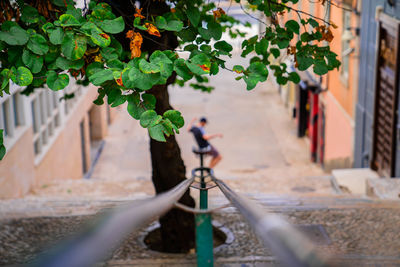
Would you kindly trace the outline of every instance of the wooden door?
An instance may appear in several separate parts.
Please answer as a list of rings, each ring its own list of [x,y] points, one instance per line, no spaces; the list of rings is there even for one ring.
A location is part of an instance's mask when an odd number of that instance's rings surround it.
[[[375,96],[373,148],[371,167],[379,172],[379,174],[386,177],[390,177],[394,176],[396,149],[397,109],[398,87],[399,48],[399,22],[388,16],[383,14],[380,18],[379,27],[376,73]]]

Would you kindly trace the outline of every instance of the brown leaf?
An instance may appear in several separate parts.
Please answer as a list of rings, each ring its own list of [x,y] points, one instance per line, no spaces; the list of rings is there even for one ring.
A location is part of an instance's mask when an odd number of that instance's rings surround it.
[[[134,15],[135,18],[138,17],[142,19],[146,18],[141,14],[143,8],[140,9],[136,8],[136,13]]]
[[[153,24],[149,23],[145,23],[145,27],[147,28],[147,32],[152,35],[159,37],[161,37],[161,35],[158,29]]]

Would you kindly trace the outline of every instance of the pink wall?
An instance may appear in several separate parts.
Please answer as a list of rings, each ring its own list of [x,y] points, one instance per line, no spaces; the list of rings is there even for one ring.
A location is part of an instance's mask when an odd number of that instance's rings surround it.
[[[328,161],[334,159],[343,158],[347,158],[352,157],[353,153],[353,135],[354,137],[353,123],[350,117],[334,98],[334,96],[328,91],[323,94],[325,104],[326,112],[326,118],[325,137],[327,141],[325,149],[325,160]]]

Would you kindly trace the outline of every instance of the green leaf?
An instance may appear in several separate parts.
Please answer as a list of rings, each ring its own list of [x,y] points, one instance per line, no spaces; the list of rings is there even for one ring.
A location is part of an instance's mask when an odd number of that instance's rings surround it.
[[[107,101],[109,105],[113,103],[118,97],[122,95],[122,93],[120,89],[114,88],[109,88],[111,89],[107,90],[107,97],[108,97]]]
[[[22,10],[21,20],[24,22],[28,24],[31,24],[39,22],[39,15],[38,10],[28,5],[25,5]]]
[[[0,74],[2,78],[1,81],[2,79],[0,90],[0,96],[3,96],[3,90],[6,90],[7,87],[8,89],[9,81],[12,75],[12,71],[11,71],[8,69],[3,69]]]
[[[224,53],[229,54],[233,49],[233,48],[230,44],[225,41],[219,41],[214,44],[214,48],[224,52]]]
[[[213,21],[208,23],[207,27],[211,36],[216,40],[217,40],[221,39],[222,35],[222,26],[218,23]]]
[[[123,102],[124,104],[126,100],[126,96],[124,95],[118,95],[113,102],[114,103],[110,106],[112,107],[116,107],[123,104]]]
[[[143,112],[140,117],[140,125],[144,128],[146,128],[156,123],[153,122],[160,121],[160,118],[154,110],[148,110],[144,112]]]
[[[198,48],[198,46],[194,44],[189,44],[184,47],[184,51],[190,51],[197,50]]]
[[[188,28],[176,33],[184,42],[191,42],[195,40],[196,38],[196,33],[190,28]]]
[[[314,28],[318,27],[319,25],[317,21],[311,18],[310,18],[306,21]]]
[[[243,73],[245,69],[244,68],[244,67],[240,65],[236,65],[233,67],[233,71],[235,71],[237,73]]]
[[[178,128],[182,128],[184,124],[184,119],[179,111],[175,110],[167,110],[163,115],[163,117],[168,119]]]
[[[300,26],[297,21],[293,20],[290,20],[285,23],[285,27],[292,32],[293,32],[297,34],[299,34],[300,30]]]
[[[253,62],[255,63],[251,63],[248,69],[252,74],[252,75],[256,75],[259,76],[261,81],[265,81],[267,79],[268,75],[268,71],[266,67],[263,63],[259,62]]]
[[[125,27],[125,23],[122,17],[118,17],[118,18],[111,20],[105,20],[101,22],[98,23],[98,24],[105,32],[113,34],[116,34],[121,32],[124,31]]]
[[[67,12],[66,10],[65,14],[69,14],[73,16],[80,22],[86,21],[85,20],[82,15],[82,9],[78,8],[74,8],[76,7],[73,5],[69,5],[67,8]]]
[[[276,48],[271,48],[270,51],[276,59],[277,58],[280,56],[280,50]]]
[[[66,27],[76,26],[80,26],[81,24],[73,15],[69,14],[64,14],[59,17],[60,24],[61,26]]]
[[[59,74],[54,71],[49,71],[47,74],[47,84],[50,89],[54,91],[56,91],[64,89],[69,83],[69,76],[66,74]]]
[[[55,29],[55,28],[54,24],[53,24],[49,22],[45,23],[42,27],[43,32],[46,33],[50,33],[48,32]]]
[[[63,8],[66,6],[64,5],[71,5],[73,6],[75,4],[73,0],[53,0],[52,2],[56,5]]]
[[[110,61],[115,60],[119,58],[118,54],[115,48],[110,47],[106,47],[101,49],[101,55],[106,61]]]
[[[138,120],[140,119],[140,117],[145,110],[144,109],[140,104],[140,97],[138,93],[134,93],[132,94],[127,96],[128,103],[127,110],[130,115],[134,118]]]
[[[125,66],[124,63],[117,59],[113,59],[115,60],[111,60],[107,62],[107,66],[112,69],[123,70]]]
[[[140,59],[139,64],[139,68],[142,72],[147,74],[152,73],[158,73],[160,72],[160,68],[159,65],[155,64],[150,62],[150,63],[148,62],[144,59]]]
[[[101,71],[104,70],[104,67],[102,63],[98,62],[95,62],[91,63],[91,64],[87,66],[86,71],[86,76],[89,77],[96,73]]]
[[[189,63],[191,62],[186,61],[185,63],[187,67],[188,67],[191,72],[197,75],[201,75],[209,73],[205,71],[198,65],[200,64]]]
[[[304,71],[308,69],[314,62],[313,58],[309,57],[308,57],[297,55],[296,60],[297,58],[298,68],[300,71]]]
[[[6,149],[4,145],[3,132],[5,131],[2,129],[0,129],[0,159],[1,161],[4,157],[6,153]]]
[[[63,57],[58,57],[56,61],[56,66],[61,69],[63,70],[67,70],[71,69],[78,70],[82,68],[84,64],[85,63],[83,59],[81,59],[74,61],[67,59]]]
[[[81,29],[86,32],[87,35],[90,36],[91,40],[97,45],[103,48],[104,48],[110,45],[111,43],[111,38],[108,34],[104,33],[101,29],[94,24],[95,23],[87,22],[89,23],[85,23],[85,24]]]
[[[181,31],[184,25],[182,21],[174,20],[170,20],[172,21],[168,21],[168,23],[166,27],[165,26],[165,30],[171,31],[175,31],[177,32]]]
[[[59,45],[61,44],[64,36],[64,32],[62,28],[58,27],[53,30],[49,30],[50,34],[49,35],[49,39],[52,44]]]
[[[82,58],[87,48],[87,44],[86,37],[81,35],[74,35],[73,33],[69,32],[64,36],[61,46],[62,53],[63,53],[65,57],[71,60],[76,60]]]
[[[29,39],[29,35],[28,34],[25,30],[18,26],[12,26],[9,30],[4,30],[0,31],[0,40],[10,45],[23,45],[27,43]]]
[[[219,70],[219,66],[217,62],[212,62],[211,64],[210,71],[210,75],[214,75],[218,74]]]
[[[210,65],[210,60],[208,56],[204,54],[199,54],[195,56],[190,59],[192,63],[198,64],[201,65],[206,65],[208,68]]]
[[[250,90],[254,89],[259,81],[260,80],[256,77],[250,76],[248,77],[243,77],[243,79],[245,82],[247,86],[246,90]]]
[[[125,68],[122,72],[122,75],[121,76],[123,85],[127,88],[134,88],[135,86],[135,82],[129,78],[129,68]]]
[[[280,49],[283,49],[288,47],[290,43],[290,40],[285,38],[281,38],[277,40],[277,44]]]
[[[21,86],[27,86],[32,83],[33,79],[33,76],[31,72],[28,68],[21,66],[20,68],[19,66],[16,72],[15,79],[12,80],[17,84]]]
[[[316,60],[314,64],[313,70],[315,74],[319,75],[323,75],[325,74],[329,71],[327,66],[325,60]]]
[[[194,27],[197,27],[200,21],[200,14],[199,9],[191,6],[187,9],[187,13],[186,14],[189,20]]]
[[[143,101],[142,103],[146,109],[155,109],[156,101],[156,99],[154,95],[150,94],[143,94],[142,97]]]
[[[32,73],[39,73],[41,70],[43,66],[43,57],[37,55],[30,52],[29,50],[25,49],[24,50],[22,56],[22,60],[25,65],[30,69]]]
[[[174,70],[177,74],[178,75],[184,79],[184,81],[190,80],[193,76],[193,75],[190,71],[190,69],[186,66],[185,61],[184,59],[180,58],[174,62]]]
[[[297,84],[298,83],[299,83],[301,79],[300,78],[299,74],[295,72],[290,72],[292,73],[289,73],[288,79],[293,82]]]
[[[156,19],[156,24],[155,26],[159,29],[165,29],[167,27],[167,23],[166,19],[162,16],[157,16]]]
[[[179,134],[179,130],[169,119],[165,118],[162,122],[161,124],[163,125],[165,129],[164,128],[164,133],[169,136],[169,135],[173,135],[174,133],[174,128]]]
[[[281,85],[283,85],[287,84],[288,78],[287,78],[283,76],[278,76],[277,79],[277,83]]]
[[[255,44],[255,51],[258,55],[262,55],[266,54],[268,49],[269,43],[267,39],[264,38],[259,41],[259,42]]]
[[[33,34],[35,35],[31,36],[28,42],[27,47],[29,49],[33,52],[39,55],[44,55],[48,52],[49,48],[47,41],[42,35],[38,34]]]
[[[201,36],[203,39],[209,41],[207,40],[211,40],[212,36],[209,30],[202,28],[198,28],[198,31]]]
[[[141,25],[141,19],[140,17],[136,17],[134,20],[134,27],[141,30],[146,31],[147,29],[147,28]]]
[[[162,77],[167,78],[172,75],[173,69],[173,63],[169,57],[164,53],[158,50],[154,52],[151,54],[150,59],[151,64],[157,65]]]
[[[164,134],[166,132],[167,132],[165,128],[162,124],[158,124],[154,126],[153,126],[148,129],[149,130],[149,134],[151,138],[160,142],[165,142],[166,140]]]
[[[103,100],[105,96],[105,92],[104,88],[101,88],[101,86],[98,90],[98,95],[97,99],[92,102],[97,105],[101,105],[104,104],[104,100]]]
[[[161,76],[159,72],[157,73],[152,73],[146,74],[142,72],[137,68],[133,67],[129,72],[129,79],[134,82],[135,85],[138,89],[145,90],[151,89],[159,80]]]
[[[206,53],[211,53],[212,49],[213,48],[209,45],[203,44],[200,46],[200,50]]]
[[[103,69],[103,70],[96,72],[90,76],[89,77],[89,81],[95,85],[99,86],[103,83],[109,80],[114,80],[113,71],[110,69]]]

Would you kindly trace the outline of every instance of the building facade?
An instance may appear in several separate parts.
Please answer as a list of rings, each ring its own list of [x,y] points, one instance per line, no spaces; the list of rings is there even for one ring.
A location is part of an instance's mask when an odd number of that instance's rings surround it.
[[[92,86],[84,87],[71,82],[68,87],[62,91],[54,92],[47,88],[37,89],[30,96],[21,95],[23,88],[11,86],[10,91],[11,95],[6,95],[0,98],[0,128],[4,130],[4,143],[7,149],[6,155],[0,162],[0,198],[10,198],[21,197],[34,188],[43,186],[57,179],[80,179],[89,173],[97,151],[102,145],[101,141],[107,133],[107,129],[112,117],[112,113],[107,105],[99,106],[93,104],[93,100],[97,98],[97,88]],[[61,100],[65,95],[73,93],[75,97],[67,100]]]
[[[381,176],[390,177],[400,176],[400,122],[398,117],[399,111],[399,96],[400,86],[399,82],[400,70],[400,0],[375,0],[373,1],[363,1],[362,8],[360,66],[360,78],[356,111],[355,165],[355,167],[370,167],[378,172]]]
[[[281,93],[286,104],[290,108],[290,112],[296,119],[298,137],[309,137],[310,160],[319,163],[328,171],[337,168],[349,168],[353,166],[354,158],[355,106],[358,84],[359,40],[359,28],[361,1],[353,0],[340,1],[340,5],[335,5],[329,1],[325,1],[325,3],[309,1],[300,1],[294,8],[302,11],[301,18],[308,19],[311,15],[327,22],[333,22],[337,27],[330,27],[334,37],[332,42],[324,44],[330,46],[331,50],[336,53],[342,64],[338,70],[334,70],[323,76],[318,76],[313,73],[312,68],[300,73],[302,80],[299,85],[289,84],[281,89]],[[300,21],[299,16],[293,12],[284,19],[295,19]],[[319,24],[323,23],[320,19]]]

